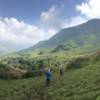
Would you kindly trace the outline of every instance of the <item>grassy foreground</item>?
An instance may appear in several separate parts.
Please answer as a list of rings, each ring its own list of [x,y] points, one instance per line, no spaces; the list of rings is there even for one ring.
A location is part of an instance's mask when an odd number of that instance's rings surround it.
[[[0,80],[0,100],[100,100],[100,61],[96,61],[96,62],[86,66],[82,67],[83,68],[73,69],[65,70],[64,75],[63,77],[59,77],[57,70],[53,73],[52,82],[50,87],[45,87],[44,84],[44,76],[40,76],[35,78],[22,79],[14,80]]]

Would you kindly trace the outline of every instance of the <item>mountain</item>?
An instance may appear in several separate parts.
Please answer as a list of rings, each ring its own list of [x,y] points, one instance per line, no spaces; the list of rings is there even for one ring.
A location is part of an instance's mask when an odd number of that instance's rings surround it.
[[[100,19],[94,19],[87,21],[87,22],[77,26],[63,29],[57,33],[52,37],[48,40],[39,42],[39,43],[32,47],[27,50],[41,49],[50,48],[54,47],[57,48],[57,46],[61,45],[65,45],[67,49],[80,47],[81,46],[94,46],[92,47],[97,46],[98,48],[98,44],[100,47],[100,38],[99,40],[100,34]]]
[[[0,59],[0,100],[33,100],[33,98],[36,100],[88,100],[100,100],[100,65],[100,50],[96,50],[96,51],[92,53],[90,52],[86,54],[80,53],[82,54],[77,54],[78,50],[82,50],[84,46],[95,48],[100,48],[100,39],[99,41],[100,35],[100,20],[98,19],[94,19],[80,25],[62,30],[55,35],[47,41],[43,41],[36,45],[35,46],[23,51],[19,52],[18,51],[19,55],[14,55],[8,56],[2,59]],[[53,76],[51,83],[49,87],[45,87],[44,78],[44,70],[42,69],[48,69],[46,68],[51,67]],[[63,70],[63,76],[59,76],[59,67],[60,65]],[[45,49],[47,50],[51,50],[50,54],[47,54],[43,51],[41,51]],[[36,48],[36,50],[40,49],[37,56],[34,51],[35,51]],[[75,49],[76,51],[72,50],[72,52],[59,52],[62,51],[70,51],[71,49]],[[26,53],[27,50],[33,52]],[[24,55],[23,52],[26,54],[28,55]],[[56,54],[51,54],[51,53],[55,53]]]
[[[2,56],[9,53],[13,51],[12,49],[4,46],[0,45],[0,56]]]
[[[87,21],[87,22],[77,26],[63,29],[57,33],[52,37],[48,40],[42,41],[37,44],[36,45],[24,50],[19,51],[22,53],[26,53],[27,51],[29,52],[33,52],[35,50],[39,49],[40,51],[44,50],[46,50],[54,53],[55,52],[64,51],[68,51],[82,47],[89,47],[90,49],[99,48],[100,46],[100,38],[99,40],[100,34],[100,19],[94,19]],[[0,46],[0,55],[6,54],[13,51],[17,51],[16,50],[14,47],[13,50],[10,48],[7,47],[7,45],[5,49],[1,44]],[[46,53],[44,51],[42,52]]]

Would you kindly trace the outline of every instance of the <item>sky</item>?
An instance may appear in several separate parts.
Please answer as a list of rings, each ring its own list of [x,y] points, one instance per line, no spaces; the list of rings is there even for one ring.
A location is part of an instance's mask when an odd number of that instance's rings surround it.
[[[72,27],[73,26],[78,25],[87,21],[88,20],[95,18],[100,18],[100,5],[99,0],[0,0],[0,46],[3,47],[7,47],[19,49],[22,49],[30,47],[34,45],[40,41],[48,39],[58,32],[59,31],[64,28]]]

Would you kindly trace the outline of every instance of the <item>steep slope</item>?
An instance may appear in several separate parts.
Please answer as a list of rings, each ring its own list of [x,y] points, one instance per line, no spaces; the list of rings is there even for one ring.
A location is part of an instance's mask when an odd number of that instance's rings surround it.
[[[100,53],[99,51],[95,53],[90,55],[84,56],[84,58],[76,58],[80,60],[73,59],[73,61],[69,63],[72,63],[72,65],[74,60],[74,66],[71,66],[70,65],[70,69],[66,69],[64,72],[64,75],[61,77],[59,76],[57,68],[52,74],[52,81],[50,86],[49,87],[45,87],[44,78],[45,78],[44,75],[42,76],[37,77],[33,78],[32,76],[32,78],[13,80],[0,80],[0,100],[100,100],[100,63]],[[81,66],[82,67],[77,67],[76,69],[76,64],[79,66],[79,62]],[[75,67],[73,68],[71,68],[71,67]],[[88,56],[88,61],[87,59]],[[91,60],[92,58],[92,62]]]
[[[95,45],[95,44],[97,45],[100,41],[99,36],[100,38],[100,19],[94,19],[92,20],[91,20],[83,24],[73,27],[65,29],[62,30],[55,35],[51,38],[49,40],[40,42],[33,47],[29,49],[31,49],[31,50],[35,48],[45,48],[52,47],[62,44],[70,45],[75,44],[77,46],[91,45]]]

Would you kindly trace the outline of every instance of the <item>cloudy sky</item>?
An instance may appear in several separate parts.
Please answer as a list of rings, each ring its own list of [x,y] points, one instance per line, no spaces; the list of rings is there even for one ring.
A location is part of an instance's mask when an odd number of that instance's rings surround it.
[[[95,18],[100,18],[100,5],[99,0],[0,0],[0,46],[3,46],[13,48],[21,49],[26,48],[32,46],[40,41],[47,39],[48,39],[61,29],[66,28],[80,24],[85,22],[88,20]]]

